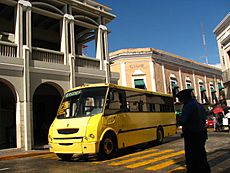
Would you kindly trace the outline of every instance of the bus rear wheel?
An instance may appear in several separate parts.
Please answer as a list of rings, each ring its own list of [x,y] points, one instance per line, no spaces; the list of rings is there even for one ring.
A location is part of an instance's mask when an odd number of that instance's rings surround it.
[[[71,159],[73,155],[74,154],[64,154],[56,153],[57,156],[61,159],[65,161],[67,161],[71,160]]]
[[[159,145],[163,143],[164,135],[163,129],[162,128],[158,128],[157,131],[157,137],[156,141],[157,145]]]
[[[105,135],[102,140],[100,144],[100,150],[98,155],[100,160],[101,158],[102,160],[105,159],[111,158],[116,154],[117,150],[117,146],[116,141],[114,137],[108,134],[109,135]]]

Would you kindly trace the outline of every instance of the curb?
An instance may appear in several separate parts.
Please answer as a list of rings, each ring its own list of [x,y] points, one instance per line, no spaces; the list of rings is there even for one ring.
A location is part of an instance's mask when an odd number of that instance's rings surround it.
[[[9,160],[17,159],[18,158],[22,158],[35,156],[47,154],[49,154],[52,152],[46,151],[44,152],[36,152],[26,153],[16,154],[10,155],[0,156],[0,161]]]

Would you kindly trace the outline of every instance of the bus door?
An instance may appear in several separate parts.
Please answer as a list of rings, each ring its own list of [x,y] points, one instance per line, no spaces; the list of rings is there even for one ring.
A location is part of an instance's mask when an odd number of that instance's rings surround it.
[[[109,124],[113,126],[117,133],[121,132],[125,125],[125,121],[127,112],[127,105],[125,99],[125,93],[123,90],[115,89],[110,89],[107,100],[106,105],[105,112],[105,116],[106,124],[109,125]]]

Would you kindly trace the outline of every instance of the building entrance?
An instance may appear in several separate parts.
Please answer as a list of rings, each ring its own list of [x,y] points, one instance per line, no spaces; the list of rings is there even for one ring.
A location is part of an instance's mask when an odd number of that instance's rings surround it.
[[[10,88],[4,83],[0,81],[0,149],[13,148],[17,147],[16,146],[16,99],[14,94]]]
[[[48,132],[49,128],[55,117],[58,109],[58,107],[61,101],[62,96],[58,90],[53,86],[45,83],[46,84],[41,84],[36,90],[33,97],[33,124],[34,144],[34,148],[37,149],[41,147],[44,148],[44,146],[48,144]]]

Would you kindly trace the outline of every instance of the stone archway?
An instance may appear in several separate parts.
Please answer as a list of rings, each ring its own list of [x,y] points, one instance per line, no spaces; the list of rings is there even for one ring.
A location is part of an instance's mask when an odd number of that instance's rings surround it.
[[[17,147],[16,146],[16,97],[14,92],[10,86],[6,83],[8,82],[0,81],[0,126],[0,149],[13,148]]]
[[[42,147],[43,148],[47,143],[48,145],[48,130],[56,115],[57,110],[61,101],[61,100],[63,93],[59,93],[60,89],[59,90],[51,84],[46,83],[42,83],[36,90],[33,96],[33,130],[34,148],[38,148]]]

